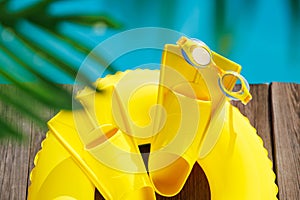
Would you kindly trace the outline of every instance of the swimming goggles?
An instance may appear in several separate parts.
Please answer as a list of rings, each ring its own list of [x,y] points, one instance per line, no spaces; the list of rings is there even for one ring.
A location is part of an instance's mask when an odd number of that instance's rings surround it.
[[[207,45],[203,42],[197,39],[189,39],[186,37],[181,37],[176,43],[181,47],[181,51],[182,55],[187,62],[191,65],[199,69],[199,70],[210,67],[214,69],[218,73],[219,77],[218,81],[220,89],[225,95],[231,99],[236,101],[240,100],[243,104],[247,104],[252,98],[250,92],[250,88],[248,83],[246,79],[241,75],[237,72],[233,71],[226,71],[221,68],[214,63],[212,56],[212,52]],[[226,80],[226,77],[231,77],[233,76],[237,79],[236,84],[240,81],[240,87],[237,92],[233,89],[229,89],[225,87],[224,80]]]

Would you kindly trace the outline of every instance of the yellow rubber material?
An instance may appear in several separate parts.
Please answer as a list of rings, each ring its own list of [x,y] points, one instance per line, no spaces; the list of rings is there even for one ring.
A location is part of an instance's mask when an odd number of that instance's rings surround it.
[[[180,192],[190,173],[202,149],[202,154],[206,154],[212,149],[218,138],[221,130],[222,123],[215,123],[216,119],[223,108],[223,104],[227,101],[222,91],[219,89],[218,82],[219,77],[215,70],[219,66],[224,66],[223,71],[227,70],[239,72],[241,67],[235,63],[226,59],[219,55],[213,52],[213,56],[218,66],[213,68],[201,69],[202,71],[187,63],[182,57],[180,47],[176,45],[166,45],[163,56],[160,74],[158,104],[165,108],[167,117],[162,117],[162,113],[156,114],[157,124],[161,124],[162,118],[166,118],[166,122],[163,128],[159,131],[160,126],[155,127],[155,132],[159,132],[154,138],[151,144],[151,153],[149,157],[149,175],[157,193],[166,196],[173,196]],[[224,83],[226,88],[233,89],[237,77],[233,76],[225,78]],[[206,135],[209,126],[220,131],[208,131],[211,133]],[[206,76],[202,75],[204,70]]]
[[[46,136],[46,139],[42,143],[42,150],[36,155],[35,160],[35,167],[32,171],[30,176],[31,182],[28,193],[28,199],[42,199],[46,200],[61,199],[94,199],[95,187],[86,175],[80,168],[73,159],[71,155],[60,143],[54,136],[53,132],[49,131]]]
[[[42,150],[36,155],[35,162],[36,166],[31,173],[31,186],[30,184],[28,199],[52,199],[65,197],[77,199],[94,199],[95,186],[106,199],[155,199],[155,195],[146,172],[142,173],[128,173],[117,170],[103,164],[93,157],[89,152],[85,150],[80,140],[73,124],[72,113],[64,111],[62,111],[53,119],[49,123],[51,131],[48,132],[47,137],[42,144]],[[117,133],[112,139],[114,143],[118,143],[124,141],[123,137],[126,137],[126,134]],[[132,164],[126,154],[124,159],[122,154],[115,159],[120,159],[122,165],[128,165]],[[128,147],[128,143],[124,142],[123,148]],[[109,150],[103,146],[104,150]],[[114,156],[114,151],[110,153]]]
[[[96,92],[86,88],[78,93],[77,97],[85,109],[71,112],[62,111],[48,122],[49,130],[45,139],[42,144],[42,149],[35,157],[35,167],[30,175],[31,183],[28,193],[28,200],[51,199],[94,199],[95,187],[107,199],[120,199],[147,200],[155,199],[155,192],[165,196],[171,196],[177,194],[183,186],[194,164],[198,161],[206,174],[210,185],[212,200],[253,199],[259,200],[276,199],[277,189],[271,163],[259,137],[247,119],[236,108],[231,105],[220,89],[216,89],[218,76],[211,68],[200,72],[185,62],[176,45],[167,45],[163,57],[163,65],[160,71],[152,70],[140,70],[128,71],[111,75],[97,81],[96,85],[103,92]],[[213,52],[214,62],[224,70],[240,72],[240,66]],[[142,157],[139,153],[138,145],[151,143],[151,150],[148,167],[149,171],[148,175]],[[226,88],[232,88],[237,80],[232,76],[223,81]]]
[[[221,136],[211,152],[203,158],[199,158],[198,162],[206,174],[210,188],[212,200],[229,200],[233,199],[254,200],[277,200],[276,196],[278,189],[275,183],[275,175],[272,169],[272,162],[267,158],[268,151],[264,149],[262,140],[257,134],[255,129],[250,124],[249,120],[240,113],[238,109],[227,102],[225,105],[225,112],[224,125],[222,129]]]

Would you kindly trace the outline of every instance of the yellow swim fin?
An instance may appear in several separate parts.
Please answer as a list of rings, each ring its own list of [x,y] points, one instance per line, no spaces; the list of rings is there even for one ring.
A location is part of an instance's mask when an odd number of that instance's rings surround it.
[[[43,148],[37,156],[35,161],[36,166],[32,173],[28,200],[43,199],[94,199],[94,191],[96,187],[105,199],[155,199],[155,193],[147,174],[143,160],[139,152],[138,146],[131,136],[126,134],[116,126],[112,116],[111,99],[115,91],[114,86],[114,81],[105,82],[100,82],[102,92],[97,92],[86,89],[78,93],[78,97],[85,109],[71,112],[67,111],[62,111],[52,119],[48,123],[50,130],[47,137],[43,143]],[[118,80],[119,76],[115,75],[112,79]]]
[[[210,123],[216,120],[216,118],[222,110],[222,105],[228,100],[219,86],[218,81],[220,78],[217,71],[232,71],[239,73],[241,68],[239,65],[213,52],[211,56],[213,60],[209,64],[215,66],[204,68],[197,68],[188,61],[182,52],[182,45],[188,41],[183,38],[178,41],[178,45],[166,45],[163,53],[158,95],[158,104],[164,108],[166,112],[157,112],[156,118],[157,122],[154,131],[159,133],[154,138],[151,144],[151,152],[149,158],[149,172],[150,178],[157,192],[162,195],[167,196],[172,196],[177,194],[182,188],[191,171],[192,168],[199,156],[200,150],[204,148],[203,152],[209,152],[215,144],[219,136],[219,131],[209,135],[206,133]],[[237,77],[233,76],[223,79],[223,84],[229,91],[234,87]],[[216,128],[222,130],[220,124]],[[203,146],[204,138],[207,142]],[[205,62],[209,61],[206,58]]]

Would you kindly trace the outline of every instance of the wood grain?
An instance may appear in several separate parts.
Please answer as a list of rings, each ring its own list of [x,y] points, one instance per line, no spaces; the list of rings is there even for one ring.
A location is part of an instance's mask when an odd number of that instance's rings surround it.
[[[271,85],[272,105],[273,129],[274,146],[276,166],[277,178],[279,189],[279,200],[296,200],[300,199],[300,85],[292,84],[274,83]]]
[[[269,98],[270,100],[269,91],[269,84],[254,84],[250,85],[250,91],[252,95],[252,99],[247,105],[243,105],[241,102],[233,101],[232,100],[232,104],[239,108],[240,112],[248,118],[252,126],[256,128],[258,135],[262,138],[264,143],[264,147],[268,150],[268,155],[271,160],[273,159],[272,153],[271,132],[271,124],[270,107]]]
[[[15,112],[15,110],[11,108],[4,104],[0,104],[0,114],[5,117],[5,119],[18,127],[18,129],[22,130],[26,133],[28,137],[21,143],[11,139],[6,139],[0,142],[0,148],[0,199],[6,200],[15,199],[26,199],[27,189],[28,171],[29,159],[29,150],[30,146],[29,142],[31,133],[30,134],[30,129],[31,123],[27,121]],[[17,95],[19,94],[15,88],[1,85],[0,89],[9,89]]]

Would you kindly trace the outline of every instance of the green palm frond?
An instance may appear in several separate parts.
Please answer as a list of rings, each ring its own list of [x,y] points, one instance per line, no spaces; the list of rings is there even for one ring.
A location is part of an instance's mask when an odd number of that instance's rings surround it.
[[[8,9],[10,0],[1,0],[0,5],[0,76],[11,85],[2,86],[0,93],[0,105],[2,114],[0,117],[0,138],[9,137],[20,139],[25,135],[22,130],[13,123],[3,117],[4,107],[10,107],[17,114],[29,120],[33,120],[39,126],[44,127],[47,120],[41,112],[45,108],[58,110],[63,109],[71,110],[75,108],[80,109],[80,105],[72,96],[72,91],[56,84],[56,79],[46,74],[43,68],[49,66],[58,71],[63,72],[67,79],[82,82],[90,87],[94,87],[89,77],[83,73],[78,74],[78,67],[84,58],[92,50],[84,45],[77,42],[76,40],[61,33],[58,29],[59,24],[63,22],[69,22],[92,27],[98,24],[105,24],[105,26],[113,28],[120,28],[120,24],[109,16],[104,14],[69,15],[55,16],[50,15],[47,11],[52,4],[57,1],[51,0],[38,1],[29,6],[23,8],[16,11]],[[75,60],[57,52],[57,47],[66,48],[65,52],[71,51],[81,55],[81,59]],[[104,58],[97,54],[93,58],[101,65],[107,65]],[[44,40],[34,40],[45,35],[48,37],[46,44]],[[37,30],[36,35],[32,35],[28,28],[32,30]],[[115,72],[114,68],[110,66],[109,71]],[[39,65],[32,60],[39,59]],[[29,78],[31,82],[27,82]]]

